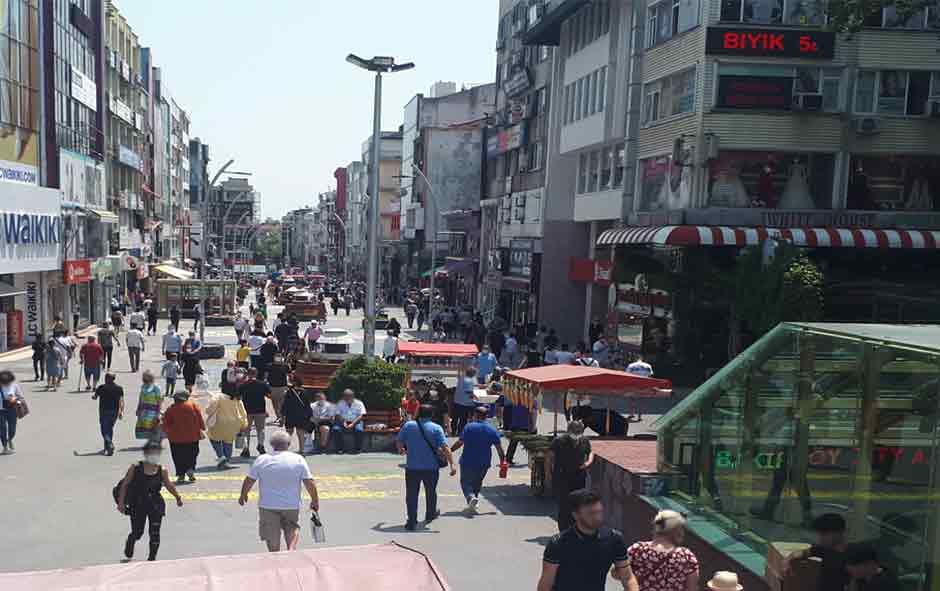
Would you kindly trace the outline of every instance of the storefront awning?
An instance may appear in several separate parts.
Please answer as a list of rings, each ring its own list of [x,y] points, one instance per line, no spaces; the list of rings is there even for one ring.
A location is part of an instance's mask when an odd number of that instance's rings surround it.
[[[602,233],[597,241],[597,246],[641,245],[696,246],[749,246],[758,245],[770,238],[788,242],[799,247],[840,248],[940,249],[940,231],[920,230],[899,230],[844,228],[779,228],[681,225],[683,226],[670,226],[629,227],[609,230]]]
[[[437,343],[430,343],[411,341],[399,341],[399,354],[403,356],[454,357],[471,357],[477,355],[479,350],[475,344]]]
[[[108,210],[102,210],[98,209],[88,208],[88,212],[89,211],[99,218],[102,223],[119,223],[119,219],[118,215]]]
[[[668,395],[672,385],[670,380],[642,377],[614,370],[574,365],[550,365],[534,368],[529,368],[507,372],[505,378],[527,382],[544,390],[560,391],[573,390],[583,392],[604,392],[616,395],[631,396],[647,394],[653,396]]]
[[[182,280],[194,278],[194,273],[169,265],[158,265],[153,267],[153,271],[166,275],[173,278]]]

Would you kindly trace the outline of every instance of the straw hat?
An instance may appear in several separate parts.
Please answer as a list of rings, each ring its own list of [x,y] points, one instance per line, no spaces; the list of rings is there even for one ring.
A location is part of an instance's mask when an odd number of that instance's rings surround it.
[[[707,584],[708,589],[715,591],[743,591],[743,586],[738,581],[738,577],[736,573],[727,571],[717,571],[711,580]]]

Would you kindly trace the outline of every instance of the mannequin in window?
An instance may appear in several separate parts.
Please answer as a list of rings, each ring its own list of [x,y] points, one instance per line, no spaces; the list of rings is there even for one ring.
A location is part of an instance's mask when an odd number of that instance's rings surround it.
[[[873,200],[870,185],[869,178],[863,167],[861,162],[857,162],[855,170],[850,180],[848,188],[847,208],[851,210],[875,210],[879,209]]]
[[[774,182],[774,177],[775,171],[771,162],[767,162],[762,166],[758,182],[757,195],[756,199],[752,202],[752,207],[776,208],[778,205],[778,198]]]
[[[815,209],[816,207],[809,188],[806,167],[800,163],[798,159],[794,158],[791,165],[788,179],[782,196],[779,203],[779,209]]]
[[[904,209],[914,211],[932,211],[934,208],[934,200],[926,174],[926,168],[919,167],[915,169],[912,165],[913,173],[912,175],[913,179],[907,194],[907,198],[904,203]]]
[[[712,186],[710,196],[710,206],[715,207],[744,208],[749,207],[750,201],[747,191],[740,178],[737,170],[733,164],[725,164],[719,171],[718,176]]]

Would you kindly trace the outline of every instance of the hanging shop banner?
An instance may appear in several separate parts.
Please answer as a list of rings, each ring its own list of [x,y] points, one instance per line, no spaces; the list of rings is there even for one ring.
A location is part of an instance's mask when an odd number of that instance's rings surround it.
[[[527,144],[527,120],[524,120],[519,123],[508,128],[497,131],[491,130],[487,138],[487,156],[491,158],[512,150],[523,146]]]
[[[792,103],[793,79],[781,77],[735,76],[719,76],[716,107],[733,109],[790,110]]]
[[[531,278],[534,249],[534,245],[535,241],[530,239],[512,239],[510,245],[509,254],[508,275],[526,278]]]
[[[527,68],[523,68],[513,75],[504,83],[503,88],[505,94],[509,97],[514,97],[519,95],[531,88],[532,84],[532,78]]]
[[[757,29],[721,27],[709,27],[707,30],[706,55],[727,55],[757,57],[777,57],[811,59],[833,59],[835,50],[835,32],[800,29]]]
[[[67,285],[85,283],[92,280],[91,259],[82,259],[80,260],[66,260],[63,269],[64,281]]]
[[[141,265],[141,263],[138,257],[128,253],[124,253],[121,255],[122,269],[123,271],[132,272],[137,272]]]
[[[0,274],[56,270],[61,268],[61,245],[64,239],[61,218],[61,198],[58,190],[11,183],[0,183]]]
[[[598,285],[603,286],[607,286],[611,285],[613,265],[612,261],[608,260],[596,260],[594,263],[594,275],[593,282]]]
[[[72,72],[70,89],[72,98],[83,104],[93,111],[97,111],[97,88],[95,82],[73,66],[70,71]]]
[[[619,284],[617,288],[616,310],[636,316],[647,317],[672,318],[672,304],[669,292],[655,289],[640,289],[634,284]]]

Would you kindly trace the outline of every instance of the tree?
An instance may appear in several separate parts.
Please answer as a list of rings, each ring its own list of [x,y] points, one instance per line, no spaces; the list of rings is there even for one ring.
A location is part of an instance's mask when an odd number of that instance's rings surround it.
[[[894,7],[896,11],[896,17],[899,22],[903,22],[916,13],[922,13],[927,6],[932,4],[932,0],[830,0],[824,4],[823,9],[828,17],[827,27],[836,32],[850,34],[860,31],[865,25],[866,20],[876,14],[880,15],[883,8]]]
[[[266,230],[261,232],[255,241],[257,254],[262,256],[269,261],[279,261],[282,257],[282,245],[280,232],[276,230]]]

